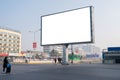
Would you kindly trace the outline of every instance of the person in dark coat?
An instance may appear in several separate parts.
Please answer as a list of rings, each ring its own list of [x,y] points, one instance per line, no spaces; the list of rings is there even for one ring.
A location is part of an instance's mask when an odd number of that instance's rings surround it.
[[[8,56],[6,56],[3,61],[3,72],[5,72],[7,68],[7,64],[9,63],[7,57]]]
[[[55,65],[57,61],[57,60],[55,57],[54,59]]]
[[[62,58],[58,57],[58,61],[60,65],[62,62]]]

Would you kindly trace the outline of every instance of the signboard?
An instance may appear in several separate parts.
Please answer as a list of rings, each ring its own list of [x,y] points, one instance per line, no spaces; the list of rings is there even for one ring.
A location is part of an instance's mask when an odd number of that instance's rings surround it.
[[[120,47],[108,47],[108,51],[120,51]]]
[[[37,43],[35,42],[33,42],[33,48],[35,49],[37,47]]]
[[[62,45],[66,44],[87,43],[92,43],[93,41],[93,28],[92,30],[93,26],[93,7],[91,6],[87,7],[81,8],[65,11],[61,12],[52,14],[46,15],[41,16],[41,45],[56,45],[61,44],[59,45],[64,44]]]
[[[0,57],[10,56],[8,55],[10,54],[4,53],[0,53]]]

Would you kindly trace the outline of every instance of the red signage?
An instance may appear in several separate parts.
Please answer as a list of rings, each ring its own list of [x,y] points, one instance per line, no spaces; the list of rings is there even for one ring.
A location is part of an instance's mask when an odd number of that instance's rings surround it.
[[[75,49],[77,50],[74,52],[79,53],[79,49]]]
[[[37,43],[35,42],[33,42],[33,48],[36,48],[37,47]]]
[[[9,56],[9,54],[5,53],[0,53],[0,57]]]

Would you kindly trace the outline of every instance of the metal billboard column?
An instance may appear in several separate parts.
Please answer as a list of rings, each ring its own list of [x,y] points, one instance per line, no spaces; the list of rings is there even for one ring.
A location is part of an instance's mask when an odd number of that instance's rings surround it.
[[[63,59],[61,60],[63,60],[62,64],[64,65],[68,65],[68,44],[67,44],[63,46]]]

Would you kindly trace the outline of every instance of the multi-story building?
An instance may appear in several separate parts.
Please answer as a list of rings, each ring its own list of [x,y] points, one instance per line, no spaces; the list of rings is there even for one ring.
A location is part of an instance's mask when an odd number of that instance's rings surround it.
[[[1,28],[0,26],[0,53],[20,53],[21,51],[21,33],[18,31],[13,30],[9,29]]]

